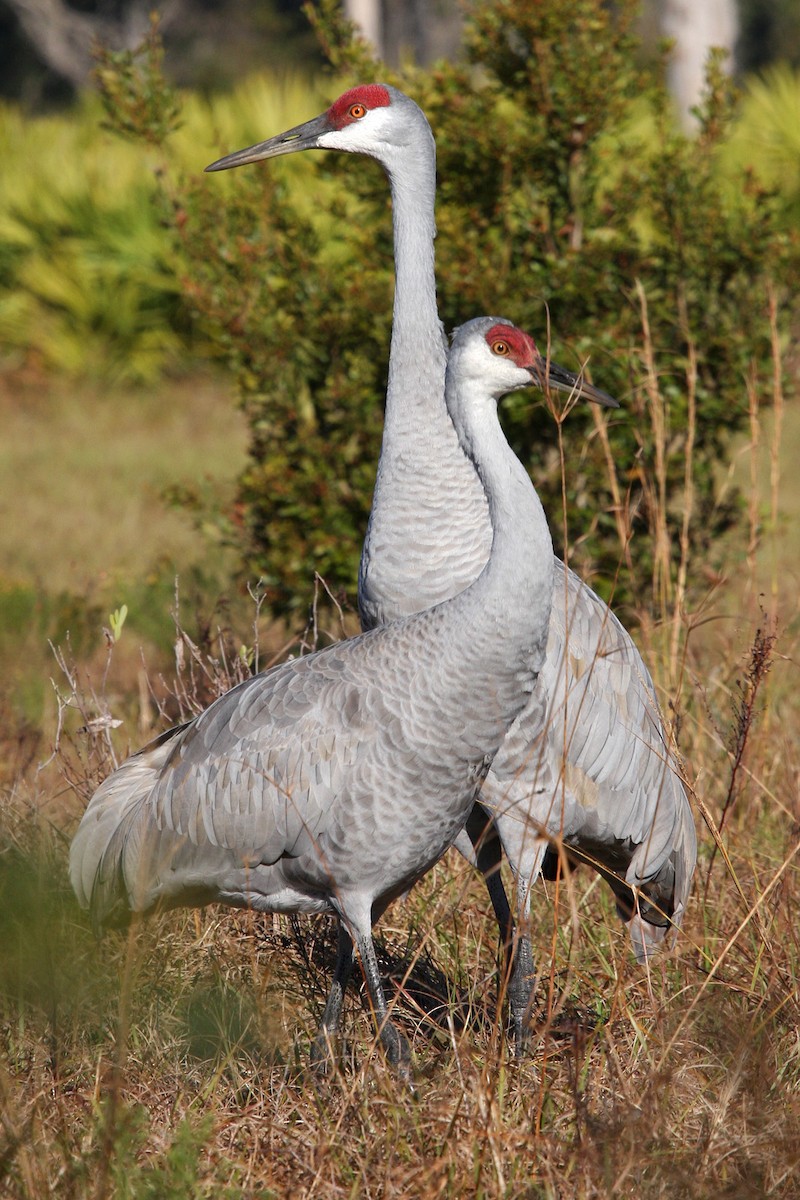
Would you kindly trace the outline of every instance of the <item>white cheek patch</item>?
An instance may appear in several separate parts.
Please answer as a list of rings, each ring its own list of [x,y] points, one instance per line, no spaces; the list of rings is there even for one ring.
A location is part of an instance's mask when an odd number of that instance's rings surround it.
[[[318,140],[319,147],[373,155],[383,154],[389,148],[387,144],[389,140],[386,136],[388,108],[371,110],[362,120],[353,121],[341,129],[332,130],[321,135]]]

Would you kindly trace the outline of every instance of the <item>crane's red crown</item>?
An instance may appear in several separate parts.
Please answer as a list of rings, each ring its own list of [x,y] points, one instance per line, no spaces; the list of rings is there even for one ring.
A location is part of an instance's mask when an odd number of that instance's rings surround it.
[[[484,338],[491,349],[496,342],[502,342],[506,344],[509,350],[508,357],[518,366],[522,368],[531,368],[539,358],[538,350],[532,338],[517,327],[503,323],[493,325]]]
[[[390,106],[391,100],[390,95],[386,87],[376,84],[355,86],[344,93],[329,107],[328,116],[336,129],[342,129],[358,120],[363,113],[356,115],[351,110],[360,106],[368,111],[378,108]]]

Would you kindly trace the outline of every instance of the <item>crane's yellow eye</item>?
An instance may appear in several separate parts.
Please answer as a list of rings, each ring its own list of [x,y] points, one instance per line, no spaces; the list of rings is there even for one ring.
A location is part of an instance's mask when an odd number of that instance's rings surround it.
[[[364,117],[366,113],[366,107],[362,104],[358,103],[350,106],[349,111],[349,115],[354,119],[360,119]]]
[[[502,356],[508,356],[510,352],[510,348],[507,342],[502,340],[495,340],[491,345],[491,350],[495,355]]]

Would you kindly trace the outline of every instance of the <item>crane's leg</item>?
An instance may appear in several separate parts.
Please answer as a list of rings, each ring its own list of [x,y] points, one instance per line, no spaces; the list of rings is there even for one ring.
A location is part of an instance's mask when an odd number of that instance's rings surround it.
[[[507,994],[514,967],[514,924],[510,907],[500,873],[502,858],[502,846],[495,826],[489,813],[476,801],[465,825],[465,831],[472,848],[472,854],[464,843],[463,834],[454,843],[456,847],[482,874],[498,925],[504,965],[503,992]]]
[[[382,908],[373,913],[372,898],[360,893],[345,896],[340,893],[335,901],[342,925],[347,928],[351,941],[357,948],[381,1042],[390,1063],[407,1083],[411,1083],[411,1054],[408,1041],[390,1019],[371,934],[373,914],[376,920]]]
[[[502,847],[499,835],[490,815],[482,805],[475,803],[465,827],[474,851],[473,862],[482,873],[498,924],[504,956],[504,985],[509,1004],[515,1051],[518,1056],[524,1055],[527,1041],[527,1022],[535,974],[532,951],[528,929],[530,876],[524,877],[516,871],[518,925],[516,930],[510,907],[500,874]],[[533,872],[534,878],[538,867]]]
[[[370,928],[365,931],[356,931],[356,942],[381,1041],[389,1061],[404,1081],[411,1084],[412,1079],[410,1046],[404,1035],[392,1022],[389,1017]]]
[[[311,1047],[310,1058],[312,1068],[321,1075],[327,1074],[337,1057],[337,1045],[345,992],[353,968],[353,943],[345,924],[340,921],[339,926],[336,963],[331,987],[318,1031]]]
[[[535,970],[530,937],[530,916],[531,888],[541,873],[548,879],[555,880],[562,868],[562,853],[550,846],[548,841],[536,834],[527,836],[525,842],[510,852],[506,841],[504,847],[514,872],[516,887],[516,916],[518,933],[514,969],[509,987],[510,1003],[512,1009],[516,1054],[523,1057],[527,1051],[529,1040],[529,1025],[535,982]]]
[[[477,802],[473,807],[466,823],[465,829],[473,848],[473,855],[467,855],[483,876],[500,932],[502,948],[507,959],[513,953],[513,943],[514,925],[510,907],[501,878],[502,846],[490,814]],[[456,846],[461,849],[457,839]]]
[[[533,950],[530,943],[530,891],[539,876],[548,843],[525,829],[521,840],[519,836],[519,818],[512,814],[498,817],[498,831],[516,883],[516,929],[513,935],[507,970],[507,989],[515,1049],[518,1058],[522,1058],[528,1052],[530,1011],[536,979]]]
[[[529,1039],[528,1024],[535,980],[535,973],[530,935],[530,892],[532,881],[538,872],[538,866],[531,875],[519,869],[515,872],[516,893],[517,935],[515,941],[513,964],[508,986],[509,1002],[511,1010],[515,1052],[517,1058],[526,1055]]]

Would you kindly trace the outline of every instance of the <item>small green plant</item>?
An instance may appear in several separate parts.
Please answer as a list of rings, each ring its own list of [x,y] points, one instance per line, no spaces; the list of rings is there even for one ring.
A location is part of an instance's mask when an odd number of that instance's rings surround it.
[[[112,116],[114,131],[135,139],[142,139],[160,148],[179,125],[181,106],[176,93],[165,83],[163,73],[163,48],[158,31],[158,16],[153,12],[147,37],[133,50],[114,51],[103,47],[98,48],[95,75],[105,107]]]
[[[118,642],[121,636],[123,627],[125,623],[128,613],[128,606],[124,604],[109,615],[109,621],[111,638],[114,643]]]
[[[94,1185],[94,1196],[118,1200],[197,1200],[208,1194],[201,1182],[203,1150],[213,1131],[213,1118],[206,1116],[199,1119],[187,1116],[178,1123],[171,1138],[159,1153],[143,1163],[140,1157],[151,1136],[150,1115],[146,1107],[140,1104],[124,1102],[115,1097],[98,1106],[91,1154],[73,1169],[73,1184]]]

